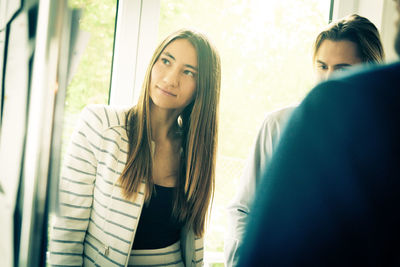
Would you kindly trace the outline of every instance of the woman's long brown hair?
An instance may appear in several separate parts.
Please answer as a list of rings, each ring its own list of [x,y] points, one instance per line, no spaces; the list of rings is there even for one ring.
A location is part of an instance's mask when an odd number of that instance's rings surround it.
[[[150,200],[154,185],[152,174],[151,134],[150,119],[150,95],[149,90],[152,68],[167,45],[177,39],[186,39],[193,45],[197,52],[198,68],[195,97],[192,103],[187,106],[180,115],[177,122],[179,126],[183,150],[174,203],[173,214],[177,220],[189,224],[197,236],[202,236],[204,232],[207,213],[214,194],[218,115],[218,108],[221,78],[221,69],[219,56],[216,50],[203,34],[190,30],[180,30],[170,35],[159,45],[154,54],[147,70],[140,98],[138,104],[129,110],[126,121],[129,141],[129,149],[127,163],[119,179],[122,187],[124,196],[128,199],[134,199],[141,182],[145,182],[147,188],[145,198],[146,203]]]

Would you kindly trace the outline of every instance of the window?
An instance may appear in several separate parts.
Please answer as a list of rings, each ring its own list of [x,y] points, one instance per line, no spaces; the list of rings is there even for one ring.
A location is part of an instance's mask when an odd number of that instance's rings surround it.
[[[211,220],[206,236],[206,263],[217,266],[222,265],[224,234],[228,224],[225,208],[234,195],[243,168],[259,128],[267,112],[298,103],[312,87],[314,83],[312,68],[312,47],[314,39],[324,25],[328,23],[330,1],[306,0],[267,1],[263,0],[223,0],[219,1],[205,0],[162,0],[160,9],[159,36],[160,41],[170,33],[183,27],[194,28],[207,34],[216,46],[221,56],[222,68],[222,83],[220,109],[219,142],[217,165],[216,190]]]
[[[107,104],[108,102],[113,52],[115,21],[116,16],[117,0],[103,0],[99,1],[81,0],[70,0],[68,5],[72,8],[81,8],[83,12],[79,24],[79,29],[84,33],[81,37],[75,57],[79,58],[75,68],[72,67],[73,76],[68,86],[65,107],[63,143],[64,148],[69,141],[70,136],[76,124],[80,112],[87,104]],[[72,60],[73,64],[76,63]]]

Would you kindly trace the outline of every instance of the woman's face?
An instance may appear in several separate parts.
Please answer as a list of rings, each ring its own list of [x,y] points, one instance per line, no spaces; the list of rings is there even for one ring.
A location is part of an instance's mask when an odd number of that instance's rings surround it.
[[[350,41],[345,40],[337,41],[328,40],[324,40],[321,44],[316,54],[315,58],[314,67],[317,78],[318,81],[322,81],[327,79],[331,76],[333,72],[338,70],[342,70],[354,65],[361,63],[362,61],[359,57],[357,52],[357,48],[356,44]]]
[[[150,96],[153,103],[160,108],[169,109],[183,109],[192,102],[195,95],[198,66],[197,59],[197,54],[195,49],[189,41],[185,39],[177,39],[168,44],[153,66],[151,73],[150,90]]]

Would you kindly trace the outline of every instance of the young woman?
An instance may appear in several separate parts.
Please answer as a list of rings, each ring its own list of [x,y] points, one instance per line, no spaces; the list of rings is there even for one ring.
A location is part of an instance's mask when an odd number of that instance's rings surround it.
[[[167,37],[156,50],[147,71],[141,96],[137,105],[129,109],[97,105],[88,106],[84,109],[67,152],[60,181],[60,210],[51,230],[48,260],[51,265],[86,266],[132,266],[139,265],[200,266],[203,261],[203,237],[207,212],[213,195],[217,138],[217,122],[220,85],[220,61],[218,53],[205,36],[195,31],[181,30]]]
[[[378,30],[369,20],[358,15],[351,15],[328,25],[327,29],[321,32],[317,37],[314,46],[313,63],[317,81],[322,81],[327,79],[335,72],[346,69],[357,64],[368,63],[382,63],[384,59],[384,54]],[[230,221],[230,230],[225,242],[225,254],[226,266],[236,266],[238,257],[237,249],[241,244],[247,221],[250,210],[251,203],[256,191],[256,187],[259,183],[259,179],[271,157],[279,140],[287,121],[295,107],[287,107],[269,114],[265,119],[258,134],[254,147],[243,174],[239,191],[228,208],[228,212]]]

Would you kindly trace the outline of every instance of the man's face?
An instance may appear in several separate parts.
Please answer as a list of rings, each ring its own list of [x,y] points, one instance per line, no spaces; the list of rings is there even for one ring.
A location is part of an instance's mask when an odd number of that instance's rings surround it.
[[[344,70],[354,65],[362,63],[362,60],[359,58],[357,45],[353,42],[346,40],[334,41],[327,39],[321,42],[321,44],[315,56],[314,68],[317,80],[322,81],[327,79],[335,72],[339,71]]]
[[[399,17],[396,22],[397,26],[397,34],[395,40],[395,49],[398,55],[400,56],[400,0],[395,0],[397,7],[396,6],[398,13]]]

